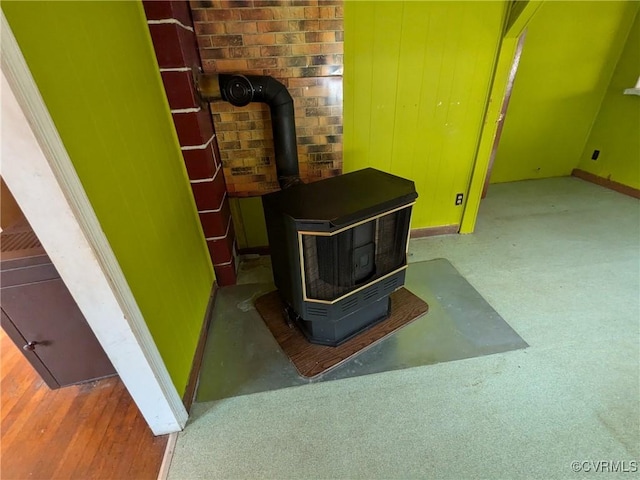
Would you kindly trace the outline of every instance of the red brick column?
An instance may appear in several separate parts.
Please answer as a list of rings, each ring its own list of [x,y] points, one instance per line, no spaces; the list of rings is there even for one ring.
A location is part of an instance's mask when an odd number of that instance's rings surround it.
[[[222,286],[236,284],[235,236],[221,160],[209,105],[201,101],[195,89],[194,74],[202,69],[188,1],[150,1],[143,2],[156,55],[193,193],[215,271],[218,284]]]

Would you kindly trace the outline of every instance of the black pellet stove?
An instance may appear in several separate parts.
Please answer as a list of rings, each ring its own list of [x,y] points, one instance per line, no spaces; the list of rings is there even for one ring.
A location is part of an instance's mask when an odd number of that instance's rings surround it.
[[[298,325],[311,343],[336,346],[387,318],[390,312],[390,294],[404,285],[411,209],[417,197],[413,182],[375,169],[369,168],[304,185],[299,179],[293,101],[285,87],[271,77],[232,75],[203,75],[198,80],[198,89],[206,100],[222,99],[240,107],[256,100],[270,105],[278,177],[282,190],[262,196],[275,282],[285,306],[285,319]]]
[[[413,182],[370,168],[308,184],[297,185],[262,197],[269,240],[275,283],[287,307],[287,313],[299,326],[312,343],[336,346],[388,317],[390,310],[389,295],[404,284],[411,206],[417,197]]]

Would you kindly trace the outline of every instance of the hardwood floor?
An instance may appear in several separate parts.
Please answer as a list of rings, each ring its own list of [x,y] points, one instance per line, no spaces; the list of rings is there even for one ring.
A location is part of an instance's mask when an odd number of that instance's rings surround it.
[[[51,391],[44,383],[4,332],[0,329],[0,408],[1,424],[0,453],[0,477],[4,480],[41,479],[157,479],[168,436],[154,437],[121,381],[117,377]]]

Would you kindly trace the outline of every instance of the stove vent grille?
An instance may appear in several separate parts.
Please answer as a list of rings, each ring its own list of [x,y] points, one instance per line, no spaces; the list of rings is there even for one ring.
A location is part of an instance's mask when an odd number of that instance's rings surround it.
[[[403,266],[406,261],[406,252],[411,206],[407,207],[371,220],[331,236],[308,234],[302,234],[303,259],[306,293],[309,299],[332,301]],[[366,291],[367,299],[378,295],[378,285]],[[390,288],[385,285],[384,290]]]

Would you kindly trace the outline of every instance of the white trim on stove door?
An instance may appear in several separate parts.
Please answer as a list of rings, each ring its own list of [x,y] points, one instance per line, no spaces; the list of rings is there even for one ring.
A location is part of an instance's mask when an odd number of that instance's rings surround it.
[[[89,201],[7,21],[2,12],[2,115],[1,174],[62,278],[154,434],[158,435],[180,431],[186,423],[187,413],[168,373],[128,284]]]

